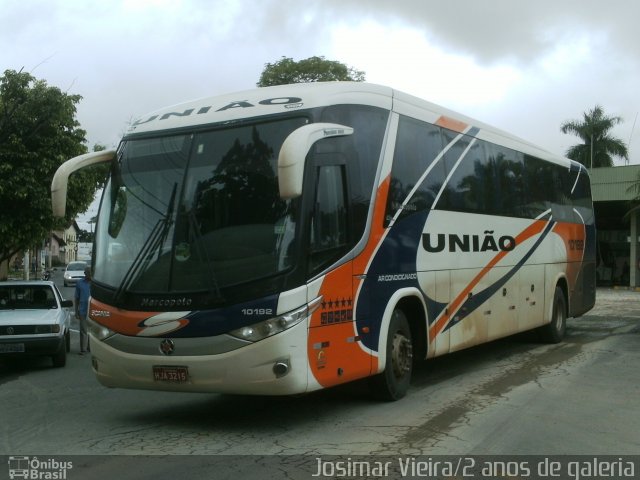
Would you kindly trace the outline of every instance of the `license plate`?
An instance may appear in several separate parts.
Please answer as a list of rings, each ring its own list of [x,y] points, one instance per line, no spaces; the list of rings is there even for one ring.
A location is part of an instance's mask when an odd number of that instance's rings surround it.
[[[0,344],[0,353],[24,353],[25,351],[25,345],[22,343],[12,343],[10,344]]]
[[[153,375],[154,381],[162,382],[175,383],[184,383],[188,381],[189,377],[188,371],[188,367],[162,366],[153,366]]]

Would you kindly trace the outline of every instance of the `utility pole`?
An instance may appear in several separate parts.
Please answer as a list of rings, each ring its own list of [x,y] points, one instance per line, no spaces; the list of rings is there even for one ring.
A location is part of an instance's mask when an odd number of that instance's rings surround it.
[[[29,280],[30,266],[30,260],[29,249],[26,249],[24,253],[23,263],[24,277],[25,280]]]
[[[629,164],[630,150],[630,146],[636,124],[638,117],[639,112],[637,112],[635,117],[627,145],[628,154],[626,159],[625,162],[627,166]]]

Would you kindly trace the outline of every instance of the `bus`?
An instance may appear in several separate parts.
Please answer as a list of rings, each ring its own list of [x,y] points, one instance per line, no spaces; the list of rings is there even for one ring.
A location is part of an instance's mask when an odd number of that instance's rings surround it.
[[[93,277],[88,321],[93,371],[104,386],[155,390],[270,395],[305,393],[368,377],[374,395],[387,401],[401,398],[408,392],[414,363],[527,330],[536,330],[545,341],[560,342],[565,334],[566,319],[586,313],[595,303],[595,226],[588,171],[582,165],[550,153],[502,131],[394,89],[366,83],[330,82],[261,88],[189,102],[159,110],[135,120],[116,150],[85,154],[61,164],[51,183],[54,215],[64,216],[68,176],[75,170],[108,161],[111,169],[100,203],[92,261]]]

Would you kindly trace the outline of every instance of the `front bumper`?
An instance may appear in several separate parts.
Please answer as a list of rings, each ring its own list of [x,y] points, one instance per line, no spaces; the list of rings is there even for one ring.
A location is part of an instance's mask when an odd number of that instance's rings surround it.
[[[307,339],[308,319],[287,330],[276,335],[231,351],[219,354],[179,356],[156,354],[137,354],[120,351],[90,335],[92,363],[97,379],[106,387],[193,392],[209,392],[239,394],[278,395],[302,393],[308,391],[309,373],[307,354]],[[180,383],[154,380],[153,367],[188,368],[188,380]],[[286,374],[282,375],[283,365],[288,366]],[[158,346],[163,338],[157,338]],[[141,342],[149,340],[141,338]]]
[[[55,335],[57,336],[33,337],[14,337],[8,338],[6,337],[0,338],[0,358],[9,357],[54,355],[62,348],[64,348],[64,335]]]

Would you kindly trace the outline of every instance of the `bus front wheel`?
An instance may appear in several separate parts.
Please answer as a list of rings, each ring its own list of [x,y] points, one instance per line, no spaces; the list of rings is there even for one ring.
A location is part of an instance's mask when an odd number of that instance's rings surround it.
[[[387,401],[395,401],[405,396],[410,385],[413,363],[413,351],[411,330],[406,316],[402,310],[395,309],[390,322],[386,345],[386,364],[383,372],[371,378],[370,383],[371,390],[375,397]]]

